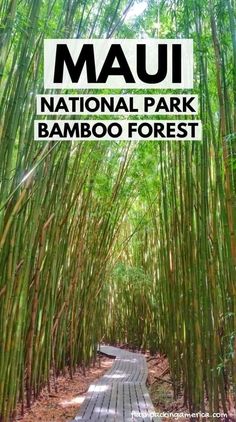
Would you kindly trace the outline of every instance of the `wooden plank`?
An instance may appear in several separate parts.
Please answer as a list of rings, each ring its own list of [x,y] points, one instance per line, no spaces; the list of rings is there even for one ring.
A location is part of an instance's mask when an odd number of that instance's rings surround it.
[[[116,413],[117,413],[116,417],[121,419],[119,420],[124,420],[124,385],[123,383],[119,383],[117,386],[117,408]]]
[[[134,384],[130,384],[130,389],[131,403],[131,414],[133,417],[133,413],[132,412],[140,412],[139,405],[137,398],[135,389],[135,385]],[[137,417],[133,418],[134,421],[138,420]],[[140,417],[139,419],[141,419]]]
[[[114,418],[117,414],[118,396],[118,384],[112,384],[110,400],[109,405],[108,412],[109,418]]]
[[[129,388],[129,384],[125,383],[127,384],[124,384],[124,393],[123,391],[124,397],[124,420],[128,422],[128,421],[132,420],[131,410],[130,395]]]

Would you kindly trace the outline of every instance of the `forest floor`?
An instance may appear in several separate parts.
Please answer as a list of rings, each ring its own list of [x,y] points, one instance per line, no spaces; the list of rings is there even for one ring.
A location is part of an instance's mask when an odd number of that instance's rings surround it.
[[[159,354],[147,357],[148,369],[148,385],[149,393],[153,403],[156,412],[160,413],[185,414],[189,414],[189,409],[184,404],[183,394],[181,395],[175,400],[170,374],[168,360],[162,355]],[[229,409],[228,414],[228,418],[223,417],[215,417],[214,420],[220,422],[225,421],[232,422],[236,422],[236,410],[233,404],[233,396],[228,404]],[[163,418],[163,421],[168,422],[193,422],[194,418],[175,416],[177,417],[167,417]],[[209,421],[209,418],[205,417],[200,420]],[[208,412],[207,408],[208,406],[206,400],[206,413]],[[220,413],[224,414],[223,409],[221,409]]]
[[[169,366],[167,358],[159,354],[153,356],[147,356],[148,372],[148,385],[149,393],[153,403],[156,412],[161,413],[163,412],[168,413],[188,413],[188,409],[184,406],[183,401],[183,397],[181,396],[176,400],[174,400],[173,395],[173,391],[172,384],[170,379],[170,375]],[[170,422],[178,420],[178,422],[184,421],[187,422],[189,421],[188,417],[175,419],[170,417],[166,417],[162,420]]]
[[[16,421],[27,422],[35,422],[36,419],[39,422],[62,422],[71,421],[76,415],[80,406],[84,399],[90,384],[94,381],[102,376],[113,364],[113,359],[102,355],[93,366],[86,370],[85,376],[80,369],[74,375],[72,380],[68,374],[65,376],[59,376],[56,381],[57,391],[55,393],[53,377],[51,381],[51,392],[49,393],[47,387],[43,389],[39,397],[35,402],[30,409],[25,412],[24,416],[20,416],[20,407]],[[149,373],[148,377],[149,391],[156,411],[160,412],[183,411],[181,398],[178,402],[173,402],[173,393],[171,384],[169,382],[169,368],[167,359],[159,355],[152,357],[148,354],[146,354]],[[163,379],[163,382],[156,378],[157,377]],[[166,418],[165,421],[171,421],[171,419]]]
[[[62,422],[71,421],[76,415],[80,406],[84,399],[87,391],[91,383],[102,376],[113,364],[113,360],[114,359],[102,356],[95,364],[95,365],[86,370],[86,375],[80,369],[74,374],[72,380],[68,373],[64,376],[59,376],[56,381],[57,389],[57,393],[53,387],[54,381],[51,379],[52,391],[49,393],[47,388],[43,389],[39,397],[35,402],[30,409],[25,412],[24,416],[20,416],[20,407],[18,417],[14,420],[24,422]]]
[[[61,422],[69,422],[78,414],[78,410],[84,399],[90,384],[94,381],[102,376],[113,364],[113,359],[106,356],[101,356],[94,365],[87,369],[85,376],[80,369],[74,375],[72,380],[68,374],[58,377],[56,382],[57,388],[57,393],[53,387],[54,382],[52,377],[51,384],[51,392],[49,393],[47,388],[43,389],[39,397],[35,402],[30,409],[25,412],[24,416],[20,416],[20,407],[16,421],[27,422]],[[148,367],[148,385],[149,393],[153,403],[156,412],[175,413],[188,413],[188,409],[183,405],[183,397],[181,396],[176,400],[173,399],[173,390],[170,378],[169,366],[167,358],[159,354],[151,356],[147,353],[146,355]],[[165,417],[162,421],[169,422],[175,421],[182,422],[189,422],[190,418],[177,418]]]

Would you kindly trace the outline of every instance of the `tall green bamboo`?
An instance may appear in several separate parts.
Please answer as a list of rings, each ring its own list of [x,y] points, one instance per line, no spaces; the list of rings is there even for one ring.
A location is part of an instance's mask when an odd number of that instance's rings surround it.
[[[51,369],[55,377],[68,368],[72,377],[78,363],[85,368],[95,356],[97,343],[103,338],[113,343],[126,342],[132,347],[165,353],[169,361],[175,397],[183,393],[185,402],[192,411],[229,411],[236,383],[236,308],[235,156],[235,0],[196,0],[149,1],[144,13],[131,19],[128,13],[134,3],[123,0],[98,2],[91,0],[80,2],[76,0],[32,1],[3,0],[0,5],[0,155],[0,421],[5,422],[13,419],[17,401],[29,407],[44,385],[50,386]],[[43,93],[42,60],[44,38],[135,37],[154,35],[157,21],[159,38],[194,38],[195,56],[195,91],[199,96],[199,115],[203,123],[203,141],[199,143],[102,142],[66,143],[55,142],[44,144],[33,142],[33,127],[36,93]]]

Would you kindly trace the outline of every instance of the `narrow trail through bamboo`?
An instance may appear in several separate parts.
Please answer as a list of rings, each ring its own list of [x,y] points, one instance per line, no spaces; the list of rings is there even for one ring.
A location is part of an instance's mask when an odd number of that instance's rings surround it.
[[[124,421],[128,422],[133,421],[153,421],[157,422],[161,419],[152,416],[154,408],[145,384],[147,379],[148,371],[145,357],[141,354],[132,352],[109,346],[101,346],[100,352],[107,355],[115,357],[114,363],[109,371],[95,383],[90,386],[86,397],[80,409],[79,413],[72,422],[81,421],[120,422]]]

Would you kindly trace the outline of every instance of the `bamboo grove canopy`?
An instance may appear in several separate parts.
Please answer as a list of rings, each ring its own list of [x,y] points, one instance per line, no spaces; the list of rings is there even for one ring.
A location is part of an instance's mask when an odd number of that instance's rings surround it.
[[[111,343],[124,342],[134,347],[165,353],[169,361],[175,396],[181,393],[192,411],[204,410],[206,403],[210,411],[227,410],[236,385],[236,354],[234,349],[236,320],[236,217],[235,183],[236,161],[236,49],[235,0],[149,0],[139,3],[123,0],[1,0],[0,5],[0,134],[0,392],[0,421],[10,420],[19,401],[29,406],[49,380],[51,372],[56,376],[68,366],[72,377],[77,365],[88,366],[96,351],[96,345],[102,338]],[[177,38],[194,38],[194,92],[199,95],[200,114],[203,124],[203,142],[198,142],[56,142],[33,142],[33,123],[35,116],[35,95],[43,92],[43,38],[77,38],[135,38],[144,37]]]

